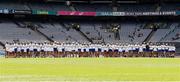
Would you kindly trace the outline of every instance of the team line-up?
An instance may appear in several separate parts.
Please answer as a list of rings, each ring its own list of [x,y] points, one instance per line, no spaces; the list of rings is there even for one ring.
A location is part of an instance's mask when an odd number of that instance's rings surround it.
[[[176,49],[174,45],[166,44],[148,44],[150,43],[142,44],[94,44],[88,43],[84,44],[78,43],[68,43],[52,42],[36,43],[30,42],[32,43],[6,43],[5,46],[6,53],[6,57],[174,57],[175,53],[175,49]]]

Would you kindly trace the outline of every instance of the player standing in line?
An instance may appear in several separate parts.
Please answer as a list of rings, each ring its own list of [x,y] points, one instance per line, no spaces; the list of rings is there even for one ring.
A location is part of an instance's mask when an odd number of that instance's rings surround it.
[[[155,44],[153,47],[153,57],[158,57],[158,48]]]
[[[174,45],[171,45],[170,48],[170,53],[171,53],[170,57],[174,57],[175,56],[175,52],[176,48]]]

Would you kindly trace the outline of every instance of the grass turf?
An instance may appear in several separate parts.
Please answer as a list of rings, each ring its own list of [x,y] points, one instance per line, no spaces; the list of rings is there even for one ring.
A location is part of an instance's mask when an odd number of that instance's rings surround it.
[[[0,81],[53,81],[83,81],[81,82],[88,81],[180,81],[180,59],[178,58],[125,58],[12,58],[6,59],[4,58],[0,58]]]

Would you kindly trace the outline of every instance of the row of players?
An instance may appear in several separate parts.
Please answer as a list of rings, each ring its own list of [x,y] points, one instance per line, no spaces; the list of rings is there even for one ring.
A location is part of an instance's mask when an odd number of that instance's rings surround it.
[[[57,57],[69,57],[70,54],[72,57],[99,57],[100,55],[104,57],[116,57],[123,56],[127,57],[132,56],[156,56],[154,57],[161,56],[165,57],[174,56],[175,54],[175,46],[166,44],[161,45],[149,44],[109,44],[89,44],[71,43],[8,43],[5,45],[7,54],[5,55],[9,57],[10,55],[13,56],[19,57],[23,56],[34,57],[50,57],[48,56]]]

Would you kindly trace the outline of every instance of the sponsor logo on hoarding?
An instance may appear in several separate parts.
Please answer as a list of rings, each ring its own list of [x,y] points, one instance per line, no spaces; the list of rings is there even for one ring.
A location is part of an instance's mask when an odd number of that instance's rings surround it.
[[[48,16],[48,11],[37,11],[37,14],[47,14]]]
[[[58,11],[58,13],[56,14],[61,15],[65,15],[78,16],[96,16],[96,12],[81,12],[73,11],[75,12],[71,11]]]
[[[176,12],[174,11],[168,11],[164,12],[125,12],[125,16],[152,16],[165,15],[176,15]]]
[[[12,10],[12,13],[19,14],[32,14],[32,11],[28,10]]]

